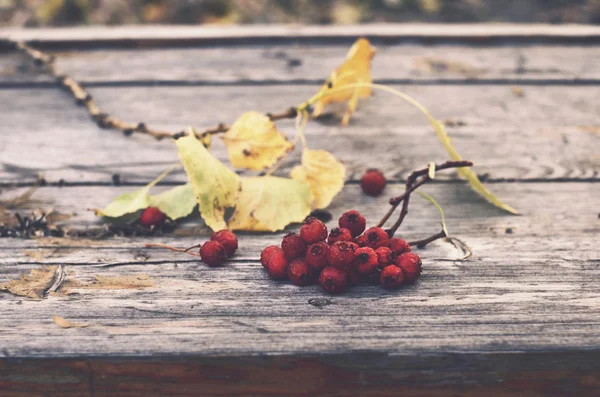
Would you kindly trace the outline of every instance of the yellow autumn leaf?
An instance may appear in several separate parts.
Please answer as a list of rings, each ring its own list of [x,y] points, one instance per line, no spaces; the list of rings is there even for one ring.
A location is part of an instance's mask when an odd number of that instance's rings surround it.
[[[291,179],[272,176],[265,176],[261,177],[241,177],[241,189],[239,193],[237,206],[229,221],[229,228],[233,230],[262,231],[276,231],[284,229],[290,223],[302,222],[311,212],[311,192],[307,184]]]
[[[237,168],[245,168],[253,170],[261,170],[270,167],[281,157],[293,149],[293,144],[283,135],[277,130],[275,125],[268,116],[255,111],[249,111],[240,116],[222,138],[227,148],[230,160],[233,166]]]
[[[186,183],[150,197],[150,206],[155,207],[162,211],[166,216],[173,220],[175,220],[186,217],[192,213],[197,204],[193,187],[190,183]]]
[[[221,162],[210,154],[201,142],[193,134],[189,134],[176,140],[179,156],[193,188],[199,207],[201,215],[207,226],[216,231],[227,228],[224,218],[226,208],[235,207],[239,183],[239,178],[237,174],[229,169]]]
[[[346,167],[330,153],[324,150],[313,150],[305,149],[302,154],[302,160],[300,165],[293,168],[290,175],[292,179],[309,184],[313,197],[312,208],[324,208],[328,206],[334,198],[343,188],[346,175]]]
[[[375,48],[371,46],[368,40],[364,38],[359,38],[350,49],[344,63],[331,73],[320,90],[309,102],[314,103],[312,115],[315,117],[319,116],[325,109],[329,103],[333,103],[348,102],[347,109],[342,121],[342,125],[347,125],[352,114],[355,110],[357,105],[358,99],[370,96],[372,91],[370,87],[356,87],[353,89],[341,90],[338,88],[352,84],[369,84],[372,82],[371,71],[371,61],[375,53]]]

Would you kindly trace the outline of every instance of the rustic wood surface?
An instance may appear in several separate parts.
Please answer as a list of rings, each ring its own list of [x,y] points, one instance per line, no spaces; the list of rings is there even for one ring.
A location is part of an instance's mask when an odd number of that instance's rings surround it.
[[[0,239],[0,278],[8,280],[42,267],[65,275],[64,289],[36,301],[0,292],[0,395],[9,397],[54,396],[394,396],[400,394],[411,396],[597,396],[600,392],[600,149],[597,27],[493,26],[444,28],[420,25],[408,31],[406,27],[319,28],[215,29],[102,29],[19,31],[0,30],[0,34],[36,40],[42,48],[56,49],[60,68],[85,82],[101,107],[119,117],[177,131],[188,125],[203,127],[230,121],[246,110],[278,111],[301,102],[314,93],[323,78],[341,61],[352,38],[361,32],[380,40],[373,76],[420,99],[438,118],[465,124],[448,128],[454,143],[496,194],[524,214],[512,217],[488,205],[450,172],[424,188],[444,207],[450,233],[468,244],[474,256],[462,261],[466,251],[441,240],[421,251],[426,271],[418,283],[393,293],[374,286],[359,286],[340,296],[327,296],[316,286],[301,288],[269,280],[258,260],[262,247],[278,242],[283,234],[240,234],[239,254],[223,268],[209,269],[190,257],[142,246],[148,241],[187,246],[206,238],[209,232],[194,220],[183,223],[176,235],[102,239]],[[146,183],[178,159],[173,144],[96,128],[82,109],[23,58],[8,51],[0,53],[0,201],[22,194],[42,173],[47,182],[19,212],[51,208],[69,216],[63,227],[82,229],[101,225],[88,209],[102,206],[119,194]],[[374,222],[385,212],[387,198],[403,190],[401,182],[411,170],[447,157],[421,114],[382,93],[362,103],[349,128],[340,128],[334,115],[309,125],[307,135],[310,147],[329,149],[348,164],[349,182],[330,208],[332,226],[343,211],[356,207]],[[439,230],[439,215],[427,201],[415,198],[400,234],[409,239],[420,239]],[[100,276],[125,275],[151,276],[154,284],[136,289],[110,290],[80,287]],[[362,172],[373,165],[384,170],[391,180],[382,198],[365,197],[356,183]],[[52,320],[54,314],[88,328],[60,329]],[[159,189],[186,180],[181,172],[171,175]],[[227,155],[217,138],[213,150],[221,160]],[[291,135],[294,125],[286,121],[277,124]],[[431,71],[422,63],[429,59],[439,63]],[[113,175],[118,173],[121,186],[113,186]],[[280,170],[285,175],[296,155]]]

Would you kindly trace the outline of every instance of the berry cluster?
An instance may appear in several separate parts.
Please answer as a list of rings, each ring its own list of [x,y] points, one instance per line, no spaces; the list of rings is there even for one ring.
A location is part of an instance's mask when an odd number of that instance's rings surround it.
[[[358,211],[352,210],[344,213],[339,220],[339,227],[332,229],[329,233],[324,223],[315,218],[308,218],[301,227],[299,234],[289,233],[284,237],[280,246],[268,246],[261,252],[261,263],[271,277],[277,280],[289,279],[293,284],[301,286],[311,284],[316,280],[323,289],[330,293],[340,293],[348,286],[356,285],[362,280],[368,280],[378,275],[380,284],[385,288],[398,288],[404,283],[412,283],[420,276],[422,263],[418,255],[411,252],[410,246],[405,240],[398,238],[389,238],[387,232],[379,227],[366,228],[366,219]]]
[[[238,247],[238,241],[236,235],[229,230],[225,229],[216,232],[211,236],[210,240],[201,245],[199,252],[202,261],[211,267],[219,266],[228,258],[234,255]]]

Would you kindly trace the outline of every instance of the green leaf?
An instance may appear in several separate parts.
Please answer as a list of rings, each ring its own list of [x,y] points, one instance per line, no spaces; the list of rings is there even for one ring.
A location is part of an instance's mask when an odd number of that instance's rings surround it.
[[[192,186],[201,214],[207,226],[216,231],[227,228],[224,218],[226,208],[235,207],[238,190],[240,184],[238,175],[229,169],[221,162],[212,156],[204,146],[191,132],[190,134],[176,140],[179,156]]]
[[[449,236],[445,221],[445,216],[443,210],[433,197],[425,193],[418,191],[415,192],[417,193],[432,203],[436,208],[440,214],[441,218],[442,228],[447,237],[448,236]]]
[[[292,179],[270,176],[261,177],[241,177],[241,188],[236,209],[229,222],[229,227],[233,230],[262,231],[276,231],[284,229],[290,223],[302,222],[311,212],[311,206],[312,196],[309,184]]]
[[[151,188],[177,167],[172,167],[159,175],[156,179],[146,186],[138,190],[121,194],[111,203],[102,210],[96,210],[96,215],[112,218],[118,218],[128,214],[133,213],[146,208],[150,205],[150,197],[149,192]]]
[[[197,204],[194,192],[193,187],[189,182],[187,184],[175,187],[156,195],[150,197],[150,206],[158,208],[168,217],[173,220],[186,217],[192,213]]]

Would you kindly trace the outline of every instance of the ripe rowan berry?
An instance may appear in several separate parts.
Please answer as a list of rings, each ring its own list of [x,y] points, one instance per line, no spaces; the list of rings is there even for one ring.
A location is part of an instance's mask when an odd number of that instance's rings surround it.
[[[155,226],[163,223],[166,217],[164,213],[159,209],[155,207],[148,207],[142,211],[141,216],[140,214],[139,222],[146,227]]]
[[[347,283],[347,274],[343,271],[334,267],[328,266],[322,270],[318,280],[320,285],[326,292],[333,293],[339,293],[343,291]]]
[[[354,266],[359,274],[367,274],[371,273],[376,270],[379,265],[378,257],[376,251],[369,247],[362,247],[358,248],[354,251]]]
[[[220,266],[224,262],[227,257],[226,251],[223,245],[217,241],[210,240],[204,243],[201,247],[199,251],[201,258],[201,260],[209,266],[212,267]]]
[[[380,278],[380,282],[383,287],[391,289],[400,287],[404,280],[404,275],[402,269],[399,267],[394,265],[390,265],[385,267],[381,273]]]
[[[305,242],[298,234],[293,233],[289,233],[282,239],[281,247],[287,259],[290,260],[304,256],[307,250],[307,246]]]
[[[327,258],[330,266],[342,269],[348,268],[352,263],[354,259],[354,252],[358,247],[355,243],[344,241],[338,241],[331,245],[328,254]]]
[[[328,265],[328,255],[330,247],[327,243],[323,242],[317,242],[317,243],[310,245],[307,250],[306,257],[305,257],[308,264],[312,269],[319,270],[323,268]]]
[[[327,243],[331,245],[337,241],[352,241],[353,236],[352,235],[349,229],[336,227],[331,230],[327,239]]]
[[[360,247],[364,247],[368,246],[366,238],[366,235],[363,234],[355,238],[354,242]]]
[[[308,244],[312,244],[321,241],[325,241],[327,238],[327,228],[325,224],[316,218],[312,217],[308,217],[304,222],[300,230],[300,235],[303,240]]]
[[[288,261],[283,253],[276,252],[268,259],[267,264],[267,271],[270,277],[276,280],[279,280],[287,278],[287,271]]]
[[[379,227],[371,227],[365,231],[364,235],[366,236],[365,241],[366,245],[374,249],[387,245],[389,241],[389,237],[386,231]]]
[[[238,247],[238,242],[237,238],[235,234],[229,230],[225,229],[213,233],[210,240],[217,241],[223,245],[226,251],[228,257],[231,257],[236,251]]]
[[[311,283],[312,279],[312,270],[304,259],[299,258],[291,261],[287,267],[287,275],[291,282],[296,285],[301,286],[307,285]]]
[[[407,241],[403,239],[399,238],[391,238],[388,245],[391,250],[393,251],[396,256],[400,255],[403,253],[411,251],[411,248]]]
[[[280,253],[283,254],[283,250],[278,246],[274,245],[272,245],[263,249],[261,253],[261,263],[265,269],[267,268],[267,264],[268,260],[272,255],[276,253]]]
[[[374,196],[375,197],[380,195],[384,189],[386,185],[386,181],[385,177],[381,171],[376,169],[370,169],[361,177],[360,184],[361,182],[361,187],[364,193],[370,196]]]
[[[406,252],[397,257],[396,261],[396,265],[402,269],[404,275],[407,282],[411,283],[415,281],[420,276],[422,269],[422,263],[420,258],[417,254],[410,252]]]
[[[379,268],[383,269],[385,267],[393,263],[394,265],[396,256],[395,255],[391,249],[387,247],[380,247],[375,250],[375,251],[377,255],[379,264]]]
[[[340,228],[345,228],[349,230],[354,237],[358,236],[365,230],[366,226],[366,220],[363,215],[359,212],[355,210],[351,210],[342,214],[338,222]]]

